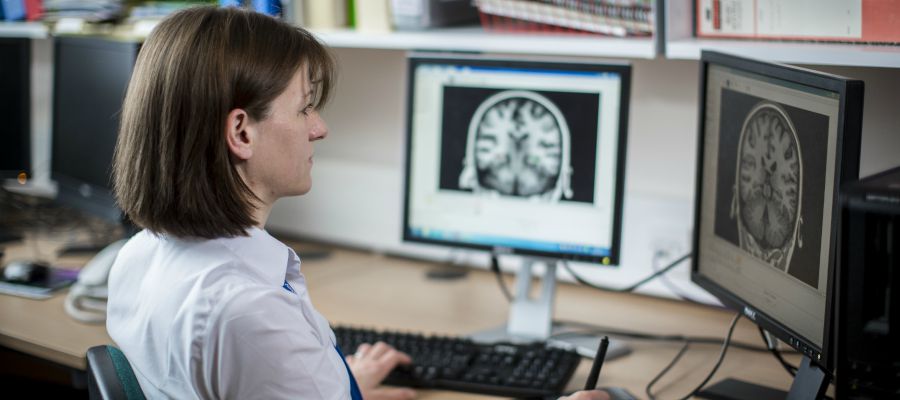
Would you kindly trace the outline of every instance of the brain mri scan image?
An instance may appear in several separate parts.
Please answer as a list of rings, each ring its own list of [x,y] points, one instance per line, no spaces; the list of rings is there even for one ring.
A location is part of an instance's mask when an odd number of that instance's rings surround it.
[[[801,216],[802,181],[803,177],[801,151],[796,130],[788,114],[779,105],[764,100],[752,108],[743,123],[738,146],[735,183],[733,189],[732,217],[737,219],[740,248],[778,269],[787,272],[794,249],[803,247],[803,241],[799,231],[803,222]]]
[[[474,114],[469,124],[465,161],[459,180],[459,186],[476,192],[493,193],[504,196],[531,198],[547,201],[558,201],[562,198],[571,198],[570,177],[572,170],[570,163],[570,130],[564,117],[555,104],[544,96],[532,91],[508,90],[496,93],[483,101]]]

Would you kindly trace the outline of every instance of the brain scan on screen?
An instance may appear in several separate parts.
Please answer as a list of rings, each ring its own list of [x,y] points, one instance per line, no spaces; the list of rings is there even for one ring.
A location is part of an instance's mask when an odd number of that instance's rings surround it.
[[[732,218],[737,218],[740,247],[779,270],[787,271],[793,251],[804,245],[799,230],[803,222],[800,216],[802,179],[801,151],[795,127],[785,111],[779,105],[764,101],[753,107],[744,121],[738,148],[735,184],[733,189]]]
[[[556,105],[545,97],[533,91],[507,90],[495,94],[488,98],[478,107],[469,124],[464,166],[459,178],[459,186],[477,192],[555,202],[564,197],[571,198],[570,176],[572,172],[570,161],[570,131],[565,119]]]

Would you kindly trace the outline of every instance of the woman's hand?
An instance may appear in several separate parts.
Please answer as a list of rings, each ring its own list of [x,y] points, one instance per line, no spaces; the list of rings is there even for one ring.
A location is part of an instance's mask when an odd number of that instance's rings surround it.
[[[408,364],[413,361],[408,355],[397,350],[383,342],[377,342],[374,346],[366,343],[360,345],[355,354],[346,357],[347,362],[358,384],[363,396],[366,400],[405,400],[414,398],[417,393],[411,389],[405,388],[391,388],[382,386],[381,383],[394,367],[401,364]]]
[[[579,391],[572,394],[568,396],[560,397],[559,400],[610,400],[609,395],[605,391],[597,390],[591,390],[587,391]]]

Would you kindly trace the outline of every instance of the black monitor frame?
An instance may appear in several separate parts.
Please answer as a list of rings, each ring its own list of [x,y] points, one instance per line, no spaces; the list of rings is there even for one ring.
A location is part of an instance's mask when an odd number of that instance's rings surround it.
[[[90,182],[71,176],[65,168],[58,165],[59,156],[67,151],[60,141],[60,134],[66,127],[71,121],[62,121],[61,114],[62,95],[60,88],[63,83],[61,78],[60,55],[64,48],[81,47],[88,47],[94,50],[111,51],[130,57],[131,67],[134,67],[140,44],[135,42],[101,37],[56,37],[55,42],[55,55],[57,62],[54,69],[53,126],[51,179],[57,183],[57,191],[56,202],[68,206],[72,207],[117,223],[123,221],[123,215],[116,203],[111,187],[111,176],[103,186],[97,182]],[[113,135],[113,143],[118,131],[118,123],[116,123],[114,131],[102,133]],[[90,93],[84,93],[84,101],[90,104]],[[118,114],[122,108],[115,110],[102,110],[106,112]],[[124,100],[125,92],[123,88],[120,99]]]
[[[614,266],[619,264],[621,247],[621,232],[624,191],[631,76],[631,68],[630,64],[611,62],[570,62],[529,59],[497,58],[457,54],[446,56],[413,54],[408,57],[406,109],[406,143],[404,176],[403,241],[461,248],[467,248],[498,253],[595,263]],[[621,78],[617,153],[612,235],[609,256],[582,255],[558,252],[548,252],[526,249],[490,246],[456,241],[447,241],[422,238],[411,235],[409,227],[411,166],[413,133],[413,119],[415,72],[417,67],[424,64],[451,64],[465,66],[511,68],[532,68],[611,73],[617,73]]]
[[[749,319],[806,356],[826,372],[831,373],[835,365],[835,322],[837,318],[835,304],[836,267],[840,216],[839,190],[842,184],[858,179],[863,95],[863,85],[861,81],[787,65],[764,62],[712,51],[703,51],[700,64],[700,78],[697,161],[696,165],[694,230],[692,270],[691,280],[711,293],[729,308],[741,312]],[[831,212],[833,216],[829,243],[825,317],[823,343],[821,347],[752,305],[699,272],[699,258],[702,196],[704,180],[703,171],[705,151],[706,120],[705,115],[708,69],[711,64],[723,66],[806,86],[838,93],[840,97],[838,115],[836,153]]]
[[[10,112],[12,120],[4,120],[0,135],[4,148],[2,152],[4,159],[0,161],[0,180],[10,178],[18,178],[20,174],[25,173],[27,177],[32,174],[31,139],[31,62],[32,55],[31,39],[25,38],[0,38],[0,46],[13,48],[18,57],[8,58],[4,57],[0,65],[11,67],[11,71],[1,68],[3,75],[0,79],[0,90],[8,86],[12,89],[12,94],[4,91],[0,91],[4,97],[0,102],[3,103],[3,114]],[[7,160],[6,150],[12,152]]]

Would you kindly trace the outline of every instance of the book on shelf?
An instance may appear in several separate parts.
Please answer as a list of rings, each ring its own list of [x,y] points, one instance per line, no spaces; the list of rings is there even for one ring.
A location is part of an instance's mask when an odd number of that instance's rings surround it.
[[[282,3],[278,0],[250,0],[250,4],[252,9],[257,12],[273,16],[282,16]]]
[[[93,22],[112,21],[120,19],[124,14],[124,2],[121,0],[44,0],[44,20],[49,21],[58,21],[62,19],[80,19],[86,22]]]
[[[129,22],[133,22],[142,20],[161,19],[173,13],[183,9],[198,5],[198,2],[180,1],[144,1],[139,4],[132,6],[128,18]],[[219,4],[225,6],[225,4],[221,3]]]
[[[0,19],[8,21],[21,21],[26,19],[26,12],[25,5],[23,0],[0,0]]]
[[[25,7],[26,19],[28,21],[37,21],[43,18],[44,11],[43,4],[43,0],[25,0],[24,3]]]
[[[478,24],[478,11],[473,4],[473,0],[391,0],[391,10],[394,27],[400,30],[417,30],[455,25]]]
[[[306,27],[313,29],[334,29],[347,26],[347,1],[319,0],[304,0],[304,15]]]
[[[296,26],[306,26],[305,17],[305,6],[303,0],[282,0],[283,10],[282,18],[288,22]]]
[[[655,20],[652,0],[475,0],[478,10],[484,14],[540,24],[560,27],[573,30],[620,37],[653,35]]]
[[[787,40],[900,44],[900,0],[795,0],[789,1],[767,0],[696,0],[696,33],[697,37],[769,40]]]
[[[360,0],[353,3],[353,11],[355,29],[360,32],[366,32],[379,33],[391,31],[392,27],[390,4],[389,0]]]

